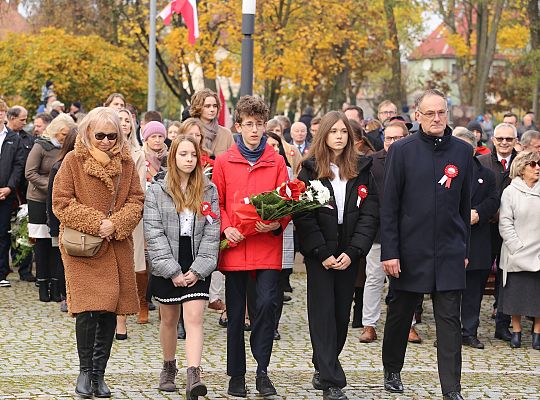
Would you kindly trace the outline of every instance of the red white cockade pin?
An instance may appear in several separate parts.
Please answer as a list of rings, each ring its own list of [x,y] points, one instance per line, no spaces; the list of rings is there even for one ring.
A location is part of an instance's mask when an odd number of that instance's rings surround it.
[[[213,219],[217,219],[219,217],[214,213],[212,212],[211,205],[209,202],[203,202],[201,205],[201,214],[206,217],[206,218],[211,225],[213,223]]]
[[[360,185],[358,188],[358,197],[356,205],[359,208],[362,202],[368,195],[368,190],[366,186],[364,185]]]
[[[437,182],[441,185],[442,185],[444,184],[446,188],[450,188],[451,183],[453,178],[456,178],[458,175],[458,169],[455,165],[451,164],[449,164],[445,167],[444,176]]]

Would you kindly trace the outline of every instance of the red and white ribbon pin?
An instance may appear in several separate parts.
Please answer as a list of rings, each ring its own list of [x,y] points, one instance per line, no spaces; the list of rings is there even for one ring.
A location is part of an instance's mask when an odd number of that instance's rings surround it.
[[[216,219],[219,217],[214,213],[212,212],[211,205],[209,202],[203,202],[201,205],[201,214],[206,217],[206,218],[210,224],[212,224],[214,219]]]
[[[442,185],[444,184],[446,188],[450,188],[451,183],[453,178],[456,178],[458,175],[458,169],[455,165],[451,164],[450,164],[445,167],[444,176],[437,182],[441,185]]]
[[[358,197],[356,205],[359,208],[362,202],[368,195],[368,190],[366,186],[364,185],[360,185],[358,188]]]

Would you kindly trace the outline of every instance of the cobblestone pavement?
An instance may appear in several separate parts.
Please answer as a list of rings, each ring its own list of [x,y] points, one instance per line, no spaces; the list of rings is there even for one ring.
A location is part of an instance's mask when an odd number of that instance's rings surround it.
[[[74,320],[60,311],[57,303],[39,303],[37,289],[33,284],[18,281],[12,273],[12,288],[0,288],[0,399],[69,399],[75,397],[73,391],[78,365],[74,333]],[[511,350],[506,343],[493,339],[493,322],[489,317],[492,298],[486,297],[483,306],[479,337],[487,345],[485,350],[463,349],[463,395],[468,399],[540,399],[540,352],[532,350],[530,335],[524,334],[523,348]],[[441,398],[437,373],[434,324],[431,304],[426,298],[423,322],[417,329],[425,341],[419,345],[409,345],[403,377],[406,388],[404,395],[389,395],[381,389],[382,375],[381,355],[382,323],[378,330],[379,340],[371,344],[362,344],[358,342],[359,330],[351,329],[341,360],[346,369],[349,384],[345,390],[350,399],[430,399]],[[115,342],[106,377],[116,399],[181,399],[185,380],[185,366],[180,369],[177,382],[182,393],[165,394],[156,390],[161,363],[157,312],[151,312],[149,325],[137,325],[131,316],[128,325],[129,340],[121,342]],[[271,365],[269,372],[282,399],[322,399],[322,392],[315,391],[310,384],[312,369],[310,361],[311,353],[306,314],[305,274],[297,273],[292,277],[293,300],[285,305],[280,328],[282,339],[275,342]],[[209,387],[208,399],[226,399],[226,330],[217,325],[218,314],[208,311],[205,322],[204,378]],[[256,398],[254,370],[255,364],[251,354],[248,358],[248,398]],[[178,359],[183,360],[183,343],[179,340]],[[530,332],[530,321],[524,324],[523,332]]]

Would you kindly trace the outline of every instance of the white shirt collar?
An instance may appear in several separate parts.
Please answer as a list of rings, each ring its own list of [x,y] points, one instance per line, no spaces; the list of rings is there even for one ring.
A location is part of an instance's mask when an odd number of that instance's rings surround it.
[[[507,163],[507,165],[510,161],[512,155],[511,153],[508,157],[504,157],[500,156],[497,152],[497,158],[500,163],[502,159],[505,159]]]

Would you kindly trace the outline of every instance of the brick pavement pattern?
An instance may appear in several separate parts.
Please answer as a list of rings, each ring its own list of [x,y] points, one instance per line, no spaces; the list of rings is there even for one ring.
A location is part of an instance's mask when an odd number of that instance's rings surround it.
[[[0,288],[0,399],[75,399],[74,384],[79,369],[74,332],[74,319],[59,311],[58,303],[40,303],[35,285],[13,278],[11,288]],[[513,350],[504,342],[493,339],[494,324],[490,317],[492,297],[484,297],[479,338],[487,345],[485,350],[463,348],[463,394],[466,399],[540,399],[540,352],[531,349],[530,322],[524,323],[523,348]],[[437,372],[434,325],[431,304],[426,295],[423,322],[417,329],[425,341],[421,344],[408,346],[406,362],[402,376],[406,392],[401,395],[388,394],[382,388],[382,372],[381,355],[383,315],[378,331],[379,340],[370,344],[359,344],[360,329],[351,329],[341,360],[346,370],[349,384],[345,389],[349,399],[441,399]],[[180,371],[176,382],[181,393],[163,393],[156,390],[162,361],[158,333],[158,313],[151,312],[149,325],[136,325],[134,316],[128,319],[129,340],[115,341],[108,367],[106,377],[115,399],[184,399],[185,372],[183,342],[179,340],[177,353]],[[306,313],[306,275],[296,272],[291,279],[294,289],[293,300],[285,305],[280,326],[281,340],[274,342],[274,349],[269,372],[281,399],[322,399],[322,393],[313,389],[310,382],[312,377],[311,352]],[[204,379],[209,388],[207,399],[227,399],[226,390],[228,379],[225,372],[226,362],[226,330],[217,325],[218,313],[207,311],[205,319],[205,346],[202,363]],[[248,398],[255,399],[255,362],[249,353],[247,381],[249,391]]]

